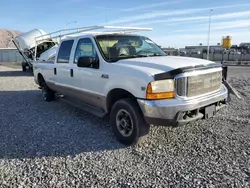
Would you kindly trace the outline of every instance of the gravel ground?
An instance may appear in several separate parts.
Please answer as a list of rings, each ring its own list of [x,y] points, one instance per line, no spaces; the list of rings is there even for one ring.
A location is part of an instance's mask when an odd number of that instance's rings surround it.
[[[108,121],[99,119],[87,113],[57,101],[47,103],[42,100],[40,91],[38,91],[32,76],[19,70],[0,66],[0,174],[0,187],[104,187],[250,187],[250,110],[249,106],[250,96],[250,68],[235,69],[229,70],[230,82],[241,93],[243,101],[231,96],[231,104],[213,118],[178,127],[152,127],[150,135],[144,143],[135,147],[125,147],[116,141],[111,131]]]

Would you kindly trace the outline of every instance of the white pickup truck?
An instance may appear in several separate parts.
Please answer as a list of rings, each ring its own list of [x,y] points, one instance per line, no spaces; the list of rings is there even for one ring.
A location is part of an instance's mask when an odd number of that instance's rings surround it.
[[[63,100],[72,104],[100,117],[110,115],[110,123],[115,135],[120,142],[127,145],[136,144],[140,139],[148,134],[150,125],[168,125],[185,124],[198,119],[211,117],[215,115],[216,111],[226,104],[227,100],[228,92],[222,81],[222,68],[220,64],[205,60],[194,58],[169,56],[158,46],[148,38],[143,36],[125,33],[107,33],[85,33],[75,36],[68,36],[60,42],[56,54],[46,61],[36,61],[33,65],[34,78],[39,87],[42,91],[44,101],[52,101],[57,96]]]

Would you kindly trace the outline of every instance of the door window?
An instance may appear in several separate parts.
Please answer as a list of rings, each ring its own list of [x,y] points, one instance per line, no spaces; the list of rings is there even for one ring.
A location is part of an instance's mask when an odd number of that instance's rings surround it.
[[[47,62],[54,63],[55,59],[55,56],[50,57],[47,61]]]
[[[85,39],[80,39],[78,42],[75,53],[74,63],[77,64],[78,59],[81,57],[89,57],[98,58],[95,48],[90,38],[83,38]]]
[[[74,41],[73,40],[69,40],[67,41],[63,41],[61,44],[58,55],[57,59],[57,63],[69,63],[70,55],[72,47]]]

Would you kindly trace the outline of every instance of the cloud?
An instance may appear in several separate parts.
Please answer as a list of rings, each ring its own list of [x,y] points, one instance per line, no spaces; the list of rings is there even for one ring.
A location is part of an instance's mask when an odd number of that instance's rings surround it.
[[[170,46],[178,48],[184,47],[188,45],[199,45],[199,43],[207,44],[207,35],[206,31],[201,33],[183,34],[173,34],[165,36],[159,37],[151,37],[152,40],[158,44],[162,46]],[[247,42],[245,38],[249,38],[249,29],[236,29],[238,30],[230,31],[221,31],[211,32],[210,43],[212,45],[214,45],[221,41],[222,37],[228,35],[232,37],[232,40],[233,44],[239,44],[242,42]]]
[[[172,11],[166,12],[161,12],[161,11],[149,13],[137,15],[135,16],[125,17],[117,20],[109,21],[109,24],[113,24],[129,22],[135,21],[148,19],[153,18],[159,17],[162,16],[167,16],[180,15],[192,13],[197,12],[202,10],[196,9],[187,9],[185,10]]]
[[[174,0],[176,1],[165,2],[152,4],[148,5],[144,5],[135,7],[127,8],[117,8],[111,7],[99,6],[95,6],[87,5],[93,8],[107,10],[112,10],[112,12],[126,12],[133,11],[137,10],[136,11],[140,10],[149,11],[147,8],[153,8],[163,6],[165,5],[176,4],[186,1],[191,1],[189,0]],[[85,1],[83,0],[70,0],[73,1]]]
[[[177,4],[188,0],[176,0],[174,1],[164,2],[151,4],[147,5],[145,5],[134,7],[123,9],[123,11],[130,11],[141,10],[151,8],[159,7],[172,4]]]
[[[147,9],[150,8],[152,8],[159,7],[167,5],[176,4],[186,1],[191,1],[189,0],[173,0],[175,1],[165,2],[157,3],[148,5],[144,5],[135,7],[127,8],[119,8],[111,7],[99,6],[95,6],[87,5],[90,7],[98,9],[108,10],[112,10],[114,12],[125,12],[142,10],[147,11],[151,11]],[[70,0],[73,1],[77,1],[75,2],[81,1],[85,1],[83,0]],[[154,9],[153,11],[155,11]]]
[[[249,32],[250,30],[250,19],[245,19],[247,20],[230,21],[224,22],[219,22],[211,24],[211,32],[222,31],[220,30],[230,29],[230,33],[233,29],[235,32],[235,28],[237,30],[241,30],[243,27],[245,32],[246,28],[249,28]],[[184,28],[186,29],[181,29],[173,30],[169,32],[165,33],[168,34],[185,33],[206,33],[208,29],[208,24],[198,24],[200,25],[192,26],[194,25],[190,26]]]
[[[137,22],[130,25],[139,25],[137,26],[148,25],[158,23],[170,23],[174,22],[176,24],[177,24],[176,22],[186,22],[184,23],[190,22],[206,20],[208,20],[209,16],[195,16],[191,17],[181,17],[173,18],[158,20],[153,20],[142,22]],[[241,12],[237,12],[222,14],[212,15],[212,20],[217,20],[224,19],[235,18],[247,16],[250,16],[250,11],[243,11]]]
[[[129,22],[134,22],[134,21],[151,19],[160,17],[169,16],[183,15],[188,14],[195,13],[207,10],[213,9],[217,9],[234,8],[239,7],[250,6],[250,4],[238,4],[234,5],[229,5],[213,7],[202,8],[190,9],[185,9],[173,11],[156,11],[148,13],[131,16],[121,18],[116,20],[112,20],[107,23],[112,24],[117,24]],[[206,17],[206,16],[202,18],[205,19]],[[188,19],[187,17],[186,19]],[[194,21],[194,18],[193,19]]]
[[[249,28],[249,32],[250,30],[250,19],[245,20],[231,21],[225,22],[221,22],[212,24],[212,25],[211,29],[216,30],[234,29],[235,28]]]

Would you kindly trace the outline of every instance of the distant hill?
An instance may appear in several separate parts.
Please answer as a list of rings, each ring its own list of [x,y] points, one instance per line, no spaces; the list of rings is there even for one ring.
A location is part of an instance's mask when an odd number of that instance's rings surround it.
[[[15,47],[12,42],[13,41],[10,41],[22,32],[16,30],[0,29],[0,48],[8,48]]]

